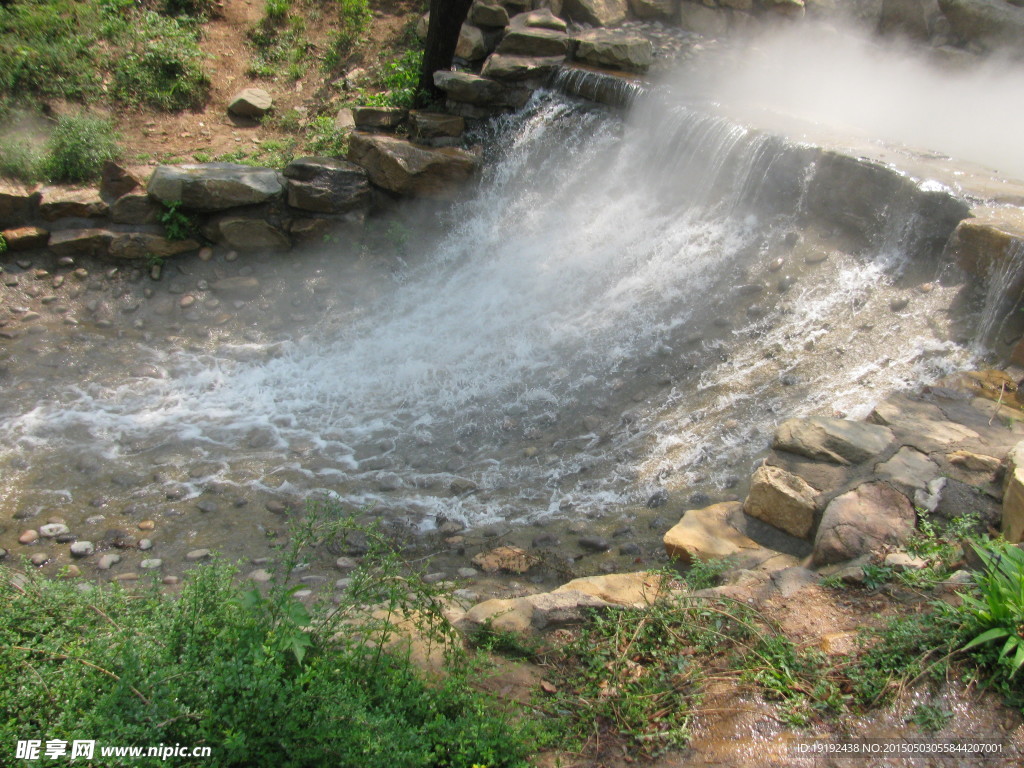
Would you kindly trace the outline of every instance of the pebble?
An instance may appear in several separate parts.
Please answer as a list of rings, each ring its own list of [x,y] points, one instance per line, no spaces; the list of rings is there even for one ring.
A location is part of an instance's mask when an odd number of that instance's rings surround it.
[[[359,563],[357,560],[351,557],[343,556],[336,559],[335,564],[338,569],[344,571],[349,571],[358,567]]]
[[[213,258],[214,254],[213,249],[209,247],[204,247],[199,250],[198,255],[199,259],[204,262],[208,262]]]
[[[213,500],[204,500],[199,502],[198,502],[196,506],[199,511],[206,513],[215,513],[219,511],[218,505]]]
[[[142,520],[138,525],[138,529],[143,531],[155,529],[155,522],[152,520]]]
[[[347,577],[336,580],[335,584],[335,588],[340,589],[345,589],[349,587],[352,583],[352,579]]]
[[[59,535],[68,533],[69,529],[66,525],[58,523],[52,523],[41,526],[39,529],[39,535],[45,538],[53,538]]]
[[[186,555],[186,560],[191,561],[196,561],[208,558],[211,554],[211,550],[206,548],[191,550]]]
[[[900,297],[892,300],[889,305],[890,310],[894,312],[898,312],[907,308],[910,300],[904,297]]]
[[[147,551],[153,548],[153,544],[152,539],[144,538],[140,539],[137,546],[140,551]]]
[[[177,585],[180,581],[180,577],[176,576],[164,576],[161,582],[165,585],[172,586]]]
[[[608,542],[603,538],[595,536],[583,536],[578,539],[578,544],[582,549],[594,552],[602,552],[606,551],[610,548]]]
[[[312,595],[313,591],[309,589],[301,589],[293,592],[293,597],[297,599],[301,599],[306,598]]]
[[[75,578],[81,576],[81,569],[76,565],[72,564],[67,566],[63,571],[62,576],[63,578],[68,579]]]
[[[23,532],[18,539],[19,543],[26,545],[36,542],[39,538],[39,534],[36,530],[30,529]]]
[[[102,522],[106,519],[104,515],[94,515],[86,518],[85,523],[89,525],[96,525]]]
[[[120,582],[125,581],[133,581],[138,580],[139,576],[136,572],[129,572],[128,573],[118,574],[113,577],[113,580]]]
[[[46,564],[50,559],[49,555],[45,553],[40,552],[34,554],[30,557],[30,561],[33,566],[39,567]]]
[[[458,589],[453,591],[453,596],[461,600],[471,603],[475,603],[479,601],[480,597],[478,593],[467,589]]]
[[[74,259],[68,256],[64,256],[59,258],[56,263],[58,267],[69,268],[74,266]]]
[[[120,562],[122,558],[118,553],[108,553],[101,556],[97,563],[97,568],[101,570],[109,570],[114,565]]]
[[[89,274],[88,270],[81,268],[77,268],[72,273],[75,278],[81,281],[87,280]]]
[[[805,258],[805,263],[809,265],[822,263],[828,259],[828,254],[824,252],[817,252],[819,253],[808,254]]]
[[[301,583],[312,585],[316,585],[324,583],[328,581],[327,577],[316,575],[312,575],[303,576],[300,580]]]
[[[70,550],[72,556],[81,558],[91,556],[95,551],[95,547],[93,543],[88,541],[80,541],[71,545]]]
[[[783,258],[779,257],[772,260],[768,267],[770,272],[776,272],[780,270],[785,263]]]
[[[435,572],[433,573],[427,574],[422,577],[422,582],[429,584],[435,584],[445,580],[447,574],[443,572]]]
[[[457,575],[461,578],[472,578],[478,575],[477,569],[469,567],[462,567],[457,570]]]
[[[149,570],[158,569],[162,566],[162,559],[156,558],[149,558],[141,561],[140,566],[141,569]]]
[[[272,574],[264,568],[254,570],[248,574],[247,578],[258,583],[268,583],[272,578]]]

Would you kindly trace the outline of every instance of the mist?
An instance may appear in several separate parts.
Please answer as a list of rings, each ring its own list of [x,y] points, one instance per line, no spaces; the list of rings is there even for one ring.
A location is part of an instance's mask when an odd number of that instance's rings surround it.
[[[937,51],[866,38],[863,34],[809,25],[771,31],[718,55],[704,57],[669,78],[669,84],[685,98],[711,100],[757,124],[759,112],[767,127],[775,130],[783,117],[796,121],[788,127],[791,132],[811,131],[811,138],[832,137],[900,145],[912,151],[938,153],[954,160],[978,165],[1003,178],[1024,180],[1024,143],[1020,139],[1020,127],[1024,122],[1024,66],[996,58],[969,64],[967,54],[950,58]]]

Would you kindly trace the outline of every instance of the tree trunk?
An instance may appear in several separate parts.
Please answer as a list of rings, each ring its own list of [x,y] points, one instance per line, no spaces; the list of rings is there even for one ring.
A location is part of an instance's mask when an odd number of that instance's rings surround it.
[[[433,72],[440,70],[448,70],[451,66],[461,29],[473,0],[430,0],[430,15],[420,80],[420,88],[422,92],[436,98],[442,96],[441,92],[433,83]]]

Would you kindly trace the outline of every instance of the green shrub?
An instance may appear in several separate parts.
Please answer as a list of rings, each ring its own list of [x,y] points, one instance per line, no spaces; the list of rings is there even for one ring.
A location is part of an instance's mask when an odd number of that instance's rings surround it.
[[[333,118],[329,116],[320,116],[311,120],[307,128],[307,136],[305,146],[306,151],[313,155],[341,157],[347,154],[349,137],[347,132],[339,131],[335,126]]]
[[[415,617],[421,637],[441,643],[447,635],[436,592],[407,571],[377,532],[366,531],[371,551],[335,610],[310,609],[294,598],[286,578],[300,560],[300,552],[324,534],[355,532],[348,522],[332,522],[333,509],[312,510],[281,560],[276,576],[267,589],[235,585],[236,570],[220,562],[191,569],[178,598],[162,595],[159,584],[131,591],[107,585],[82,593],[72,581],[50,581],[34,573],[16,575],[7,567],[0,574],[0,667],[5,673],[0,691],[0,738],[8,745],[25,738],[96,739],[98,746],[168,744],[211,747],[212,753],[203,766],[267,768],[337,765],[373,768],[467,768],[475,763],[497,768],[523,765],[527,749],[521,727],[493,708],[468,684],[462,663],[451,663],[447,679],[428,684],[395,640],[401,618]],[[138,758],[110,758],[103,766],[139,765]]]
[[[0,254],[4,253],[8,250],[8,246],[5,238],[0,233]]]
[[[177,201],[169,203],[164,203],[164,208],[158,216],[159,220],[164,228],[165,236],[168,240],[177,241],[184,240],[190,237],[195,228],[193,221],[185,214],[180,211],[181,201]]]
[[[3,140],[0,144],[0,175],[29,182],[41,180],[44,176],[44,157],[29,141]]]
[[[418,88],[420,69],[422,65],[423,52],[419,50],[409,50],[397,58],[390,61],[383,65],[378,84],[382,92],[368,96],[363,101],[367,106],[389,106],[407,108],[415,106]]]
[[[115,62],[113,95],[126,104],[143,104],[159,109],[171,111],[199,107],[207,100],[210,84],[203,69],[196,31],[184,23],[148,11],[140,16],[141,34],[125,44],[123,55]]]
[[[217,7],[214,0],[161,0],[160,9],[163,14],[171,16],[182,16],[202,20],[208,19],[216,15]]]
[[[324,58],[324,66],[328,69],[333,69],[342,63],[365,34],[369,27],[372,20],[372,13],[368,4],[368,0],[338,0],[338,26],[333,35],[327,52]]]
[[[106,120],[86,115],[60,117],[47,143],[47,155],[44,161],[44,166],[47,177],[54,181],[83,182],[98,178],[104,163],[117,158],[120,153],[115,132],[111,123]]]

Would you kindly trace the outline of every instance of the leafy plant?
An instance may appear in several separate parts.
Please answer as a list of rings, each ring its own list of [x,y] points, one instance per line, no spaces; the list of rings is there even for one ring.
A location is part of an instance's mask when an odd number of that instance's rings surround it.
[[[182,201],[174,201],[164,204],[164,209],[158,214],[158,218],[164,228],[165,236],[168,240],[177,241],[188,239],[191,235],[195,228],[194,224],[191,218],[180,210]]]
[[[2,234],[0,234],[0,254],[4,253],[8,250],[8,246],[6,240]]]
[[[307,130],[306,151],[314,155],[341,157],[347,155],[349,138],[347,132],[340,131],[335,127],[333,118],[327,116],[319,116],[310,121]]]
[[[864,584],[867,589],[877,589],[892,580],[894,573],[892,567],[872,564],[866,564],[862,566],[862,571],[864,575]]]
[[[84,182],[98,178],[105,162],[115,159],[120,155],[117,136],[111,123],[106,119],[84,115],[60,117],[47,143],[47,155],[43,162],[47,177],[55,181]]]
[[[908,721],[913,723],[926,732],[934,732],[942,729],[953,718],[953,713],[940,704],[930,704],[924,703],[916,706]]]
[[[682,579],[691,591],[697,591],[713,587],[719,583],[719,577],[728,570],[731,564],[727,558],[717,558],[708,560],[694,559],[683,574]]]
[[[328,50],[324,58],[324,66],[328,69],[333,69],[342,63],[366,32],[372,20],[372,13],[368,4],[368,0],[338,0],[338,27],[333,36]]]
[[[964,608],[980,633],[963,646],[964,650],[991,643],[1003,643],[997,660],[1008,665],[1010,677],[1014,677],[1024,664],[1024,549],[1004,541],[997,541],[984,544],[976,544],[975,549],[984,564],[984,571],[975,578],[980,595],[962,594]]]
[[[413,49],[406,52],[382,66],[378,81],[381,92],[362,97],[360,103],[371,106],[410,108],[415,105],[417,95],[420,69],[422,65],[423,51]]]
[[[44,178],[44,157],[29,141],[3,140],[0,143],[0,175],[28,182],[37,181]]]

